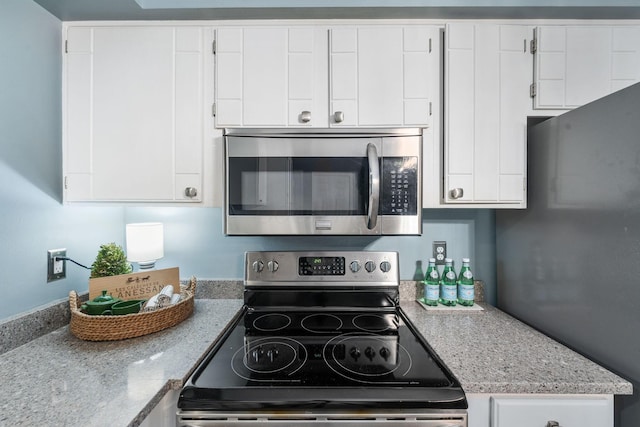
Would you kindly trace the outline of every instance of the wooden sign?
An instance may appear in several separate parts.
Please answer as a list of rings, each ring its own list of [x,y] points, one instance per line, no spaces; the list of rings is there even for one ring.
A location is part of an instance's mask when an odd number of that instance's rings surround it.
[[[101,295],[103,290],[106,290],[108,295],[124,300],[143,299],[148,299],[159,292],[167,285],[172,285],[175,293],[180,293],[179,267],[158,270],[141,271],[133,273],[121,275],[96,278],[89,279],[89,300]]]

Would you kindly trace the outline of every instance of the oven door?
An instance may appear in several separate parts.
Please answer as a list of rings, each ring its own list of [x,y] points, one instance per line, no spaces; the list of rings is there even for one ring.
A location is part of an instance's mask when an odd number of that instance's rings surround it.
[[[336,234],[341,235],[420,234],[419,191],[420,137],[409,138],[405,137],[393,138],[373,136],[330,135],[226,135],[225,233],[232,235],[285,235]],[[406,188],[397,188],[396,181],[406,168],[404,177]],[[392,216],[386,228],[381,216]],[[410,146],[416,147],[405,156],[403,152]],[[391,157],[383,153],[388,145]]]

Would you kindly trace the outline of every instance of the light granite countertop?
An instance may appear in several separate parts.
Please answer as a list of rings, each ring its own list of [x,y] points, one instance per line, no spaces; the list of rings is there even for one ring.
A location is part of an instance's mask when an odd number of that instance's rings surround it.
[[[484,311],[444,311],[428,312],[415,301],[403,301],[401,307],[423,336],[458,379],[466,393],[490,393],[623,394],[633,394],[632,384],[498,309],[483,303]]]
[[[137,426],[170,389],[179,389],[223,329],[242,305],[242,301],[234,299],[197,299],[193,316],[176,327],[147,336],[123,341],[95,343],[82,341],[72,336],[66,326],[0,355],[0,426],[62,425],[67,426]],[[632,394],[631,384],[491,306],[480,312],[427,312],[417,302],[402,301],[402,308],[445,363],[458,378],[466,393],[527,393]]]
[[[66,326],[0,355],[0,426],[137,426],[170,389],[179,389],[223,329],[242,306],[242,299],[196,299],[193,315],[175,327],[146,336],[121,341],[103,342],[82,341],[71,334]]]

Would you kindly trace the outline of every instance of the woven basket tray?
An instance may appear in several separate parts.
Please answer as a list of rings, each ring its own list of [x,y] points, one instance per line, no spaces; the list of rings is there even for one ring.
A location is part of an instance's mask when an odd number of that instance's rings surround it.
[[[95,341],[111,341],[137,337],[149,334],[177,325],[192,314],[194,307],[194,300],[196,280],[193,276],[185,292],[187,297],[174,305],[153,311],[122,315],[90,315],[83,313],[80,309],[80,301],[75,291],[70,292],[69,297],[71,314],[70,327],[71,333],[82,340]]]

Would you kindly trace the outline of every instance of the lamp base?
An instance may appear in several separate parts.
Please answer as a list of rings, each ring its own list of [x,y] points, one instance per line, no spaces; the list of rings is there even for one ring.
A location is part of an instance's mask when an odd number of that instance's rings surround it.
[[[141,270],[149,270],[155,268],[155,259],[154,261],[138,262],[139,268]]]

